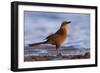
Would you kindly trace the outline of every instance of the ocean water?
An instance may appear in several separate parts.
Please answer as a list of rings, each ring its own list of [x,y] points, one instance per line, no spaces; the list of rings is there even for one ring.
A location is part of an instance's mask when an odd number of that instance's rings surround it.
[[[60,46],[67,46],[65,47],[72,46],[76,48],[82,49],[83,48],[90,48],[90,14],[76,13],[67,13],[51,12],[40,12],[28,11],[24,11],[24,42],[25,46],[26,46],[31,43],[39,42],[44,41],[45,38],[49,35],[56,32],[60,27],[62,22],[65,21],[71,21],[71,22],[68,26],[68,35],[66,39],[62,45]]]

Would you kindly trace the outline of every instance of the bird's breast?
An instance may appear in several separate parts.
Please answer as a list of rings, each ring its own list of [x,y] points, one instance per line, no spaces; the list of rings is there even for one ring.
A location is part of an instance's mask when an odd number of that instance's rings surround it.
[[[60,33],[58,37],[57,42],[59,41],[59,44],[62,44],[65,40],[67,36],[67,32],[66,29],[62,29],[61,28]]]

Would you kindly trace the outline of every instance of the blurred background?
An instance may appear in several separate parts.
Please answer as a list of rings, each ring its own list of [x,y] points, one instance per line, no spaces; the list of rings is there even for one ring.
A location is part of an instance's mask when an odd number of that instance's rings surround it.
[[[62,22],[65,21],[71,21],[71,22],[68,26],[68,36],[64,43],[63,42],[62,46],[75,46],[73,47],[81,49],[84,48],[90,48],[90,14],[76,13],[67,13],[51,12],[40,12],[28,11],[24,11],[24,43],[26,47],[29,43],[41,42],[42,41],[49,35],[56,32],[60,27]]]

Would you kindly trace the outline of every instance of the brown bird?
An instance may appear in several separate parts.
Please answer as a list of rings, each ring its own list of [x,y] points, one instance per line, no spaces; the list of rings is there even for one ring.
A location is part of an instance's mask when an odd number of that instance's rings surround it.
[[[62,23],[60,29],[55,33],[50,35],[47,37],[46,38],[47,40],[42,42],[29,44],[30,47],[42,44],[51,44],[56,46],[57,54],[58,56],[59,54],[58,50],[61,45],[65,40],[67,36],[68,26],[67,24],[72,23],[69,21],[65,21],[63,22]]]

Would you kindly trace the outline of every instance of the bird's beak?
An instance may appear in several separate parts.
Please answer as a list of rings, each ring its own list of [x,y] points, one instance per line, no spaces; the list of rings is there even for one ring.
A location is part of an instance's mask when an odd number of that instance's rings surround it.
[[[67,24],[71,23],[71,21],[68,21]]]

